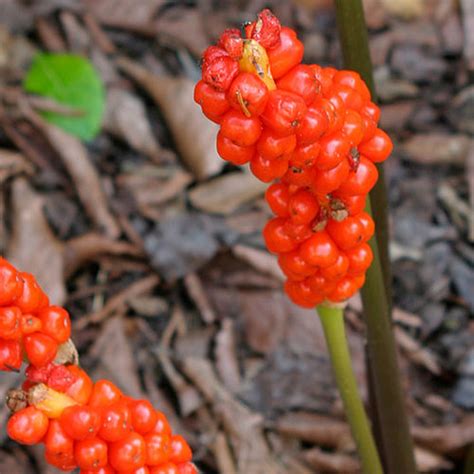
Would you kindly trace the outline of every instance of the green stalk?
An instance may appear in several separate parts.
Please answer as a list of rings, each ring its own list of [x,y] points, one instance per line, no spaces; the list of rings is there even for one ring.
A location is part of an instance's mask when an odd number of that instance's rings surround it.
[[[370,378],[377,424],[376,431],[380,436],[381,454],[388,474],[411,474],[416,472],[413,449],[400,381],[396,355],[396,347],[392,329],[391,312],[391,274],[388,250],[387,199],[384,178],[383,167],[379,165],[379,179],[368,200],[368,212],[372,210],[376,226],[376,238],[372,238],[370,244],[375,258],[367,273],[366,283],[362,290],[362,295],[367,332],[367,347]],[[345,67],[359,72],[371,90],[374,99],[375,95],[367,33],[361,0],[336,0],[337,18],[339,33],[344,57]]]
[[[383,474],[382,468],[366,414],[358,390],[352,367],[344,325],[343,309],[321,305],[317,309],[322,323],[336,381],[344,406],[346,416],[348,420],[361,462],[363,474]]]

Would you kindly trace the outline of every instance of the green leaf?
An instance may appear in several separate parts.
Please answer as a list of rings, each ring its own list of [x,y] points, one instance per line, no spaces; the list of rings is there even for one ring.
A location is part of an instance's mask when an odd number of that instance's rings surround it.
[[[104,87],[100,77],[88,60],[81,56],[66,54],[57,54],[41,53],[35,57],[31,67],[27,74],[23,84],[26,91],[50,98],[61,104],[74,108],[79,109],[80,116],[68,116],[50,112],[42,112],[45,119],[73,135],[85,140],[92,140],[100,129],[105,106],[105,98]]]

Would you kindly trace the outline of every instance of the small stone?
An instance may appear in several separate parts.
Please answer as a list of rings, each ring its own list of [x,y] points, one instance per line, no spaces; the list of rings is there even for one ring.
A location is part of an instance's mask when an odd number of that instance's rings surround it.
[[[464,89],[458,94],[454,98],[451,102],[451,106],[447,116],[451,123],[457,130],[474,135],[474,85]]]
[[[438,57],[428,55],[421,47],[413,45],[400,45],[395,48],[392,57],[392,66],[394,70],[406,79],[417,82],[424,83],[430,83],[439,82],[448,70],[448,64],[442,59]]]
[[[409,160],[422,164],[432,165],[437,164],[462,165],[465,163],[469,151],[470,141],[468,137],[460,134],[449,134],[441,132],[431,132],[433,133],[416,134],[404,142],[403,142],[399,149],[404,153]]]

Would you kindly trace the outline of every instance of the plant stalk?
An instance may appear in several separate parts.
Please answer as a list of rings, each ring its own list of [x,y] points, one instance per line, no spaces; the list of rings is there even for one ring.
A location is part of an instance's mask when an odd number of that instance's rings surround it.
[[[366,275],[366,282],[361,292],[364,306],[364,313],[367,331],[367,346],[370,377],[377,424],[376,431],[380,436],[381,453],[387,473],[392,474],[411,474],[416,472],[413,449],[401,386],[396,355],[396,346],[392,329],[391,312],[391,275],[388,248],[387,196],[385,186],[383,167],[378,164],[379,180],[371,192],[367,204],[367,210],[373,215],[376,226],[376,236],[369,241],[374,255],[374,260]],[[368,37],[361,0],[336,0],[338,30],[343,51],[345,67],[359,72],[368,85],[374,99],[375,93],[368,42]]]
[[[344,406],[345,411],[362,465],[362,473],[367,474],[382,474],[383,472],[378,454],[362,401],[359,395],[357,385],[353,371],[344,325],[343,309],[320,305],[317,309],[323,327],[336,381]]]

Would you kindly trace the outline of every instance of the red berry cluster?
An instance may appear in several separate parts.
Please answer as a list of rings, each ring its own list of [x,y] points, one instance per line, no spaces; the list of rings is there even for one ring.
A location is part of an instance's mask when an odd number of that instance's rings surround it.
[[[43,443],[45,447],[45,457],[48,463],[64,471],[71,471],[79,467],[81,474],[198,474],[195,466],[191,463],[192,453],[186,441],[181,436],[173,434],[164,414],[154,409],[149,401],[134,399],[126,396],[110,381],[100,380],[94,384],[85,371],[76,365],[58,364],[54,362],[58,346],[69,339],[71,327],[68,313],[60,307],[49,306],[48,299],[32,275],[19,272],[4,259],[0,259],[0,344],[1,370],[19,370],[22,362],[22,348],[30,364],[25,371],[26,378],[21,390],[14,390],[9,394],[8,405],[15,412],[8,421],[7,429],[9,437],[20,443],[30,445]]]
[[[380,111],[372,101],[369,90],[358,74],[352,71],[301,64],[304,48],[293,30],[281,26],[277,18],[267,9],[259,14],[257,21],[245,26],[245,39],[236,29],[226,30],[216,46],[211,46],[203,53],[202,78],[195,87],[195,100],[208,118],[220,125],[217,141],[217,151],[223,159],[236,165],[249,164],[254,175],[263,182],[275,181],[266,191],[266,199],[275,216],[266,225],[263,232],[268,249],[279,256],[278,261],[287,278],[285,290],[293,302],[304,307],[314,307],[323,301],[340,302],[346,300],[362,286],[373,257],[368,241],[374,233],[374,222],[364,210],[367,194],[377,182],[378,172],[374,163],[383,162],[391,154],[392,144],[387,134],[377,127]]]
[[[32,275],[24,272],[19,272],[4,259],[0,257],[0,370],[18,370],[22,363],[22,355],[23,349],[30,363],[38,368],[52,362],[56,356],[59,345],[66,342],[70,338],[71,328],[69,314],[63,308],[49,305],[49,300]]]

